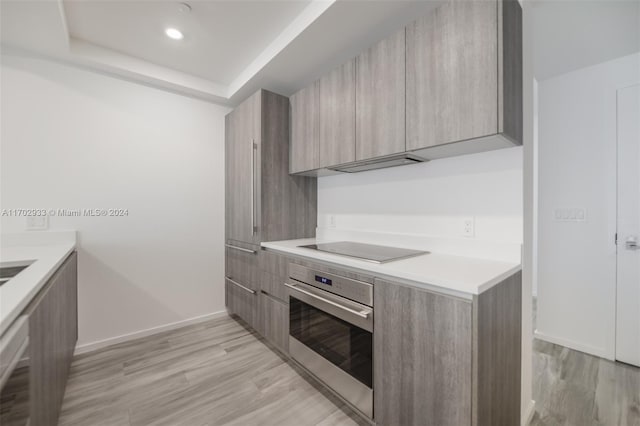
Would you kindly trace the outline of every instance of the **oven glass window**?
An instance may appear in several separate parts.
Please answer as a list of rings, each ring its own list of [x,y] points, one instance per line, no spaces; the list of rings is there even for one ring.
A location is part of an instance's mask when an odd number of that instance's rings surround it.
[[[290,335],[367,386],[372,388],[372,333],[362,329],[290,296]]]

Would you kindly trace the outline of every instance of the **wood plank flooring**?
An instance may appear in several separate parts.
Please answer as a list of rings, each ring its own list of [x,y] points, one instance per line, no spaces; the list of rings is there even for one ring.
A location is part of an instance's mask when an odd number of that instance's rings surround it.
[[[529,426],[640,426],[640,368],[617,362],[613,362],[534,338],[533,345],[533,397],[536,402],[536,409]],[[533,319],[534,331],[537,318],[537,299],[533,298]]]
[[[356,416],[338,399],[320,386],[296,366],[273,351],[263,339],[232,318],[226,317],[110,347],[100,351],[76,357],[73,362],[60,418],[59,425],[120,425],[127,426],[150,425],[291,425],[302,426],[365,425],[364,421]]]
[[[532,426],[640,426],[640,368],[616,362],[616,363],[534,338],[533,362],[534,382],[533,396],[536,403],[536,411],[530,424]]]
[[[289,361],[281,357],[260,337],[235,320],[227,317],[121,344],[75,358],[72,365],[59,424],[84,426],[199,425],[257,425],[308,426],[367,425],[364,421],[352,413],[344,404]],[[615,363],[535,339],[533,356],[535,412],[531,426],[640,426],[640,369],[620,363]]]

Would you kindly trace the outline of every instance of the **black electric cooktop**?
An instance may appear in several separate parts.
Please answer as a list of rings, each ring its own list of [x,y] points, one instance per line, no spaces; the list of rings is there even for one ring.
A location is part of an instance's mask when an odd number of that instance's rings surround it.
[[[312,249],[328,253],[352,257],[371,262],[380,264],[422,255],[430,253],[425,251],[368,244],[344,241],[340,242],[321,243],[308,245],[302,245],[298,247]]]

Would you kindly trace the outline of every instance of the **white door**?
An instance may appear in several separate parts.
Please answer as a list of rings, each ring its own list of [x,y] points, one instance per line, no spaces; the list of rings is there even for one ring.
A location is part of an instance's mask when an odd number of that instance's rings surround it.
[[[636,85],[618,90],[617,95],[618,196],[617,217],[617,279],[616,340],[616,359],[623,362],[640,366],[640,85]]]

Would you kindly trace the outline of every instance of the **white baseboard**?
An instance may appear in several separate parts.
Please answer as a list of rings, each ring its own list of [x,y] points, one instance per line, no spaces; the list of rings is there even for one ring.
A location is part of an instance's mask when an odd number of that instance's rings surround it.
[[[74,352],[74,355],[89,353],[100,349],[120,343],[129,341],[180,328],[185,326],[223,317],[228,315],[227,311],[225,310],[183,320],[134,332],[106,339],[80,345],[77,345]]]
[[[606,351],[604,348],[600,348],[582,344],[568,339],[563,338],[550,335],[536,329],[534,332],[534,337],[538,339],[562,346],[582,352],[602,358],[611,360],[612,361],[614,360]]]
[[[528,426],[531,421],[533,416],[535,412],[535,401],[531,400],[528,405],[527,409],[522,412],[521,425],[522,426]]]

